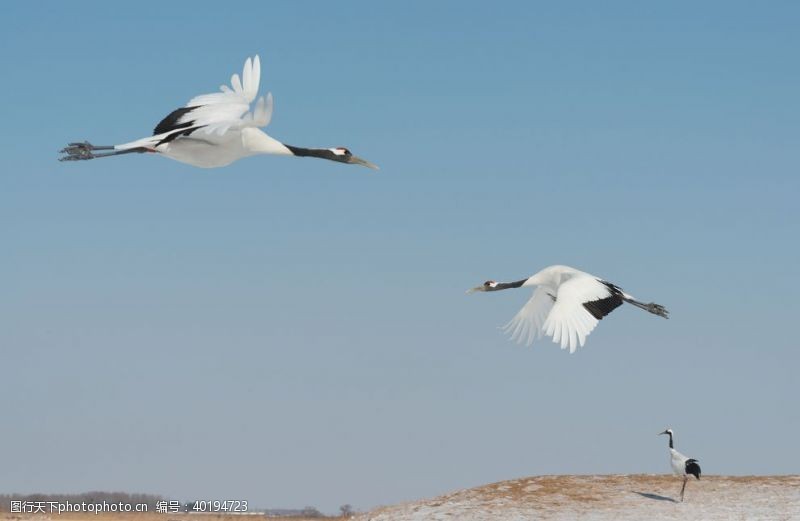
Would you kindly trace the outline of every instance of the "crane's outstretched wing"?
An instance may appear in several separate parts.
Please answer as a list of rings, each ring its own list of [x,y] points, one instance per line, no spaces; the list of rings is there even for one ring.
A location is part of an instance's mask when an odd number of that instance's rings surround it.
[[[556,291],[548,286],[540,285],[534,291],[533,295],[529,300],[503,329],[507,333],[511,335],[512,340],[529,345],[533,344],[533,341],[542,337],[544,332],[543,327],[548,315],[553,307],[555,300]]]
[[[167,116],[156,126],[152,137],[125,144],[122,148],[139,146],[152,147],[163,145],[183,136],[193,136],[212,141],[215,136],[223,136],[228,130],[249,127],[262,127],[267,126],[272,116],[273,100],[271,93],[258,99],[253,110],[250,111],[251,103],[255,100],[258,93],[261,71],[259,55],[245,61],[241,78],[237,73],[231,76],[231,86],[221,85],[220,92],[200,95],[193,98],[183,107],[175,110]]]
[[[230,128],[261,127],[268,125],[272,115],[273,102],[271,92],[265,97],[259,98],[253,111],[249,112],[251,103],[255,100],[259,89],[261,71],[260,59],[257,54],[253,59],[249,58],[245,61],[241,81],[238,74],[233,74],[231,78],[231,88],[224,84],[220,88],[221,92],[201,95],[192,98],[186,105],[186,109],[192,108],[190,118],[194,121],[194,125],[203,125],[203,131],[209,134],[214,133],[221,135]]]
[[[573,277],[559,286],[555,301],[543,326],[545,334],[552,337],[553,341],[560,344],[562,349],[569,347],[570,353],[574,352],[578,346],[583,346],[587,337],[601,319],[623,303],[622,293],[620,289],[612,284],[600,280],[587,274]]]

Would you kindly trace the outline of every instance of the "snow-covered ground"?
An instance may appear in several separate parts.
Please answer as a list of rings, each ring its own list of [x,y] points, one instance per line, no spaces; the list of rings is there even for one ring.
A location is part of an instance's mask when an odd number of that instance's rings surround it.
[[[471,489],[461,490],[432,499],[380,508],[357,517],[359,521],[418,521],[427,520],[474,521],[629,520],[737,520],[800,521],[800,476],[752,476],[740,477],[705,475],[698,481],[693,478],[686,486],[685,502],[678,502],[682,480],[676,476],[656,475],[603,475],[599,476],[540,476],[500,482]]]

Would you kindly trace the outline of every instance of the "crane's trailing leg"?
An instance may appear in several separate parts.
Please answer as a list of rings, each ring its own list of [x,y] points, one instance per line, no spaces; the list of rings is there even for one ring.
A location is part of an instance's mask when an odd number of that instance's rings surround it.
[[[95,146],[88,142],[71,143],[59,152],[66,155],[59,158],[59,161],[69,161],[86,160],[117,155],[132,153],[142,153],[150,150],[144,147],[140,147],[123,150],[115,150],[115,146]],[[112,152],[96,153],[94,152],[103,150],[111,150]]]
[[[658,304],[654,303],[646,303],[640,302],[628,296],[623,295],[623,300],[628,303],[645,310],[649,312],[668,319],[669,312],[662,306]]]
[[[688,475],[687,475],[685,476],[684,477],[683,484],[680,495],[681,502],[685,501],[684,500],[684,495],[686,484],[688,479]]]
[[[113,150],[114,146],[95,146],[88,142],[76,143],[71,143],[59,152],[67,155],[59,159],[61,160],[75,160],[90,159],[94,158],[93,150]]]

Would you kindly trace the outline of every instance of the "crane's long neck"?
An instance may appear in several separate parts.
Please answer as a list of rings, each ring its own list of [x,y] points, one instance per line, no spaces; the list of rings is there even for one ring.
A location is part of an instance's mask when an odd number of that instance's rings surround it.
[[[332,154],[331,150],[325,149],[306,148],[293,146],[284,144],[285,147],[294,155],[300,157],[315,157],[320,158],[329,159]]]
[[[284,146],[294,155],[298,157],[316,157],[322,159],[327,159],[333,161],[341,161],[341,157],[337,157],[330,148],[309,148],[297,147],[283,143]]]
[[[670,449],[674,449],[673,440],[673,436],[671,432],[670,432],[668,433],[667,433],[669,437],[669,447]]]
[[[242,130],[242,142],[245,149],[251,154],[293,155],[293,152],[287,146],[263,132],[259,129],[255,128],[246,128]]]
[[[491,289],[495,291],[507,289],[518,288],[522,286],[528,279],[523,279],[521,280],[512,282],[504,283],[499,283]]]

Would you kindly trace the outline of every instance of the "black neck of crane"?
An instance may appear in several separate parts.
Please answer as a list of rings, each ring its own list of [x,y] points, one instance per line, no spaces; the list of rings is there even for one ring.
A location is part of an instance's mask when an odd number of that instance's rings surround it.
[[[674,448],[673,443],[673,436],[671,432],[669,434],[668,432],[669,438],[669,448],[673,449]]]
[[[293,146],[284,144],[290,151],[294,155],[300,157],[314,157],[328,159],[332,159],[335,154],[327,149],[314,149],[298,147]]]
[[[517,288],[521,287],[528,279],[523,279],[518,281],[506,283],[499,283],[492,289],[499,290]]]

